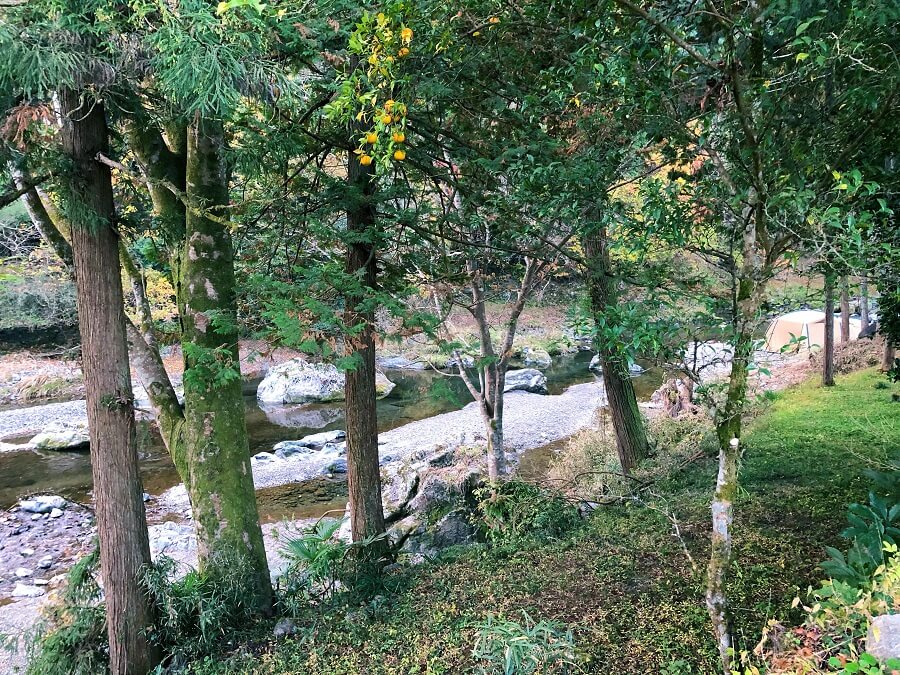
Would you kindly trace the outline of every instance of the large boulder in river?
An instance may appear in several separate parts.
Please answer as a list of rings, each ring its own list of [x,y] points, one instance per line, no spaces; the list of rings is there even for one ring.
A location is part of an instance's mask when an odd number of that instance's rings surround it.
[[[290,404],[339,401],[344,399],[345,374],[331,364],[311,363],[299,358],[295,358],[272,368],[260,384],[256,395],[260,402],[268,404]],[[387,396],[395,386],[381,373],[376,373],[376,390],[380,398]]]
[[[530,369],[515,370],[507,371],[505,380],[504,392],[517,391],[523,391],[541,394],[547,394],[547,379],[545,375],[538,370],[529,368]]]
[[[34,449],[49,450],[85,450],[89,445],[89,436],[86,422],[65,424],[58,422],[51,422],[45,426],[43,431],[32,438],[29,443]]]

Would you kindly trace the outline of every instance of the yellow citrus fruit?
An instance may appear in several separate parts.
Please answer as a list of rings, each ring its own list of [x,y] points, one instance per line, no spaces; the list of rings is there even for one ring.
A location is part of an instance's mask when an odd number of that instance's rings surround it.
[[[489,23],[493,24],[497,24],[500,23],[500,18],[495,16],[489,19]]]
[[[476,31],[472,33],[473,37],[477,37],[481,35],[480,31]]]
[[[389,99],[385,101],[384,108],[384,109],[389,112],[391,111],[394,105],[395,101],[393,99]]]
[[[377,140],[377,134],[373,132],[368,132],[365,137],[366,143],[370,144],[371,145],[375,144]]]
[[[405,134],[402,132],[394,132],[392,135],[392,140],[397,143],[401,143],[405,141]]]
[[[371,156],[364,154],[360,156],[359,161],[362,166],[368,166],[372,163],[373,159]]]
[[[402,28],[400,33],[401,35],[401,39],[406,43],[410,42],[413,36],[413,31],[407,27]]]
[[[404,57],[409,54],[410,50],[406,47],[402,47],[399,51],[398,53],[400,57]]]
[[[383,114],[380,119],[383,124],[390,124],[392,120],[392,118],[390,114]]]
[[[396,161],[402,161],[405,159],[406,155],[405,151],[399,149],[394,152],[393,157]]]

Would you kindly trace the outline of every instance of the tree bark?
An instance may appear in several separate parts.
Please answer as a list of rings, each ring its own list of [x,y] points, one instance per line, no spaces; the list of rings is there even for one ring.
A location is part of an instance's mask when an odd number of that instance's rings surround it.
[[[103,103],[84,99],[75,91],[63,90],[59,96],[62,121],[62,145],[72,164],[72,175],[67,198],[78,218],[72,220],[72,252],[74,260],[91,449],[91,459],[102,577],[105,597],[111,673],[145,674],[155,666],[158,656],[145,637],[145,630],[152,620],[152,612],[141,582],[142,569],[151,562],[135,438],[134,410],[129,367],[113,195],[110,170],[94,159],[98,153],[107,151],[108,134]]]
[[[151,349],[158,350],[153,324],[151,307],[147,297],[144,279],[138,267],[124,243],[120,241],[120,262],[129,279],[132,289],[132,294],[141,334],[144,340]]]
[[[63,264],[72,269],[73,263],[71,247],[59,229],[54,223],[37,189],[31,186],[20,196],[31,220],[43,238],[51,247],[63,263]],[[19,164],[10,162],[9,167],[14,182],[17,188],[24,188],[32,185],[32,181]]]
[[[860,278],[860,301],[859,305],[860,309],[861,325],[861,332],[867,333],[870,324],[869,311],[869,297],[867,279],[866,275]]]
[[[840,284],[840,301],[841,323],[841,335],[840,344],[845,345],[850,339],[850,317],[849,286],[847,276],[842,276]]]
[[[884,372],[888,372],[893,368],[896,357],[896,348],[890,342],[888,336],[885,336],[885,343],[882,356],[881,371]]]
[[[182,257],[183,330],[182,343],[185,360],[184,443],[190,479],[186,482],[190,495],[198,536],[200,568],[216,576],[240,574],[257,609],[268,613],[272,602],[272,591],[261,531],[252,474],[240,376],[233,250],[229,230],[220,223],[189,211],[186,217],[186,239]],[[188,128],[186,187],[191,198],[211,209],[229,204],[228,185],[221,157],[224,144],[222,124],[197,117]]]
[[[824,347],[823,352],[823,386],[834,386],[834,277],[830,274],[826,274],[824,287],[825,307]]]
[[[596,334],[595,345],[598,352],[603,372],[603,380],[616,438],[617,449],[623,473],[628,474],[648,455],[648,441],[625,358],[612,346]],[[588,268],[588,288],[594,321],[598,326],[606,314],[617,303],[617,291],[612,269],[605,226],[600,226],[592,232],[582,236],[582,243]]]
[[[356,155],[348,153],[348,193],[347,226],[348,234],[346,268],[353,287],[345,294],[346,351],[356,365],[345,373],[345,419],[347,439],[347,459],[351,533],[354,542],[384,534],[385,526],[379,465],[375,374],[374,307],[370,299],[377,283],[376,216],[373,202],[374,186],[372,167],[361,166]],[[370,559],[378,561],[387,548],[388,541],[382,537],[365,552]]]

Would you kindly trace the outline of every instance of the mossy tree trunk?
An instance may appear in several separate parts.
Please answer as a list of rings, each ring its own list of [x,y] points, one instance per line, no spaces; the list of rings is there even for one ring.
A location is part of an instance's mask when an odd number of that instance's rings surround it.
[[[373,198],[375,188],[371,166],[362,166],[354,153],[348,153],[348,187],[346,272],[351,278],[351,287],[345,295],[346,354],[354,359],[354,367],[345,373],[345,420],[347,439],[347,467],[351,530],[353,541],[359,541],[385,533],[385,521],[382,501],[377,428],[374,305],[372,297],[377,283],[376,216]],[[381,538],[371,545],[366,555],[376,560],[386,551],[388,540]]]
[[[181,261],[181,278],[185,398],[183,435],[189,479],[186,483],[190,496],[198,535],[200,568],[215,575],[240,573],[244,575],[248,596],[261,611],[268,611],[272,601],[272,592],[260,525],[252,474],[241,387],[232,240],[226,225],[189,211],[186,216],[185,244]],[[197,117],[188,128],[186,185],[188,197],[210,209],[226,206],[230,200],[222,155],[224,144],[222,124]]]
[[[618,455],[623,473],[628,474],[648,455],[648,440],[628,369],[628,363],[621,353],[598,333],[594,340],[602,368],[605,391],[615,433]],[[616,304],[618,294],[609,251],[606,226],[600,225],[582,237],[582,245],[588,270],[587,281],[592,313],[596,326],[601,325],[604,317]]]
[[[760,173],[756,175],[756,188],[750,190],[751,204],[744,214],[740,256],[733,267],[732,328],[734,352],[725,400],[716,415],[716,429],[719,446],[719,466],[711,511],[712,521],[710,557],[707,572],[706,603],[724,672],[731,672],[733,640],[732,620],[726,592],[726,575],[732,559],[732,542],[733,502],[739,488],[740,444],[743,416],[747,400],[749,367],[753,359],[753,341],[766,284],[772,275],[773,262],[784,243],[773,243],[768,235],[765,199],[765,184]]]
[[[830,273],[825,275],[824,293],[825,309],[824,341],[823,352],[823,386],[834,386],[834,348],[835,344],[834,333],[834,276]]]
[[[73,264],[71,248],[61,231],[53,222],[39,191],[36,187],[30,186],[33,182],[24,169],[22,163],[10,162],[9,169],[16,187],[21,189],[28,188],[23,194],[21,199],[32,222],[42,237],[66,266],[71,268]]]
[[[108,134],[103,103],[85,100],[76,91],[64,90],[59,94],[63,149],[71,161],[71,176],[66,197],[69,208],[82,348],[82,362],[86,391],[95,507],[109,641],[110,669],[113,674],[142,674],[151,671],[159,658],[144,634],[154,615],[141,582],[142,569],[151,562],[135,438],[135,426],[119,259],[119,241],[115,226],[115,213],[110,170],[95,160],[96,154],[107,151]]]

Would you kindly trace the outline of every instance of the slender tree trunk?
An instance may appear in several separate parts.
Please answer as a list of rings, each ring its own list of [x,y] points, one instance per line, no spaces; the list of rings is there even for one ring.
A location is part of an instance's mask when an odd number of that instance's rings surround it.
[[[187,483],[198,533],[200,568],[215,575],[243,574],[249,595],[259,610],[269,612],[272,601],[272,592],[260,525],[251,468],[240,375],[233,253],[230,233],[223,223],[189,212],[186,218],[186,239],[182,259],[182,289],[184,305],[182,345],[185,357],[184,384],[185,388],[184,437],[190,479]],[[228,185],[221,157],[224,141],[221,123],[197,118],[189,127],[187,153],[187,187],[190,198],[210,209],[229,204]]]
[[[732,641],[732,621],[726,594],[726,574],[732,558],[732,545],[733,501],[738,489],[740,452],[739,441],[741,431],[743,407],[746,395],[748,367],[752,357],[752,334],[744,324],[737,336],[725,406],[717,425],[717,434],[719,442],[719,465],[714,496],[711,507],[712,520],[711,549],[707,575],[706,603],[724,670],[730,672]]]
[[[67,267],[71,268],[73,264],[71,247],[59,229],[53,223],[50,215],[37,189],[32,187],[22,195],[21,199],[32,222],[38,230],[43,239],[48,243],[60,259]],[[9,167],[16,188],[22,188],[31,184],[31,179],[17,163],[10,162]]]
[[[860,302],[861,332],[867,332],[870,324],[869,313],[869,299],[867,279],[866,275],[860,278]]]
[[[850,317],[849,286],[847,276],[842,276],[840,284],[840,301],[841,323],[841,336],[840,343],[844,346],[850,339]]]
[[[467,263],[467,270],[470,276],[471,305],[470,312],[475,320],[479,335],[480,352],[483,360],[479,370],[480,388],[477,390],[470,386],[470,391],[478,402],[481,410],[487,441],[487,458],[488,478],[491,483],[497,483],[504,473],[506,468],[503,427],[503,396],[501,376],[505,379],[505,365],[501,354],[499,358],[495,352],[487,316],[484,282],[478,260],[470,259]],[[461,362],[459,368],[461,375],[465,373]]]
[[[825,299],[825,320],[824,335],[823,364],[823,386],[834,386],[834,277],[830,274],[826,274],[825,279],[824,293]]]
[[[62,90],[59,97],[63,123],[62,144],[72,163],[72,181],[67,199],[79,206],[71,211],[80,215],[72,224],[72,251],[74,260],[91,449],[92,474],[109,640],[110,669],[113,674],[143,674],[152,669],[159,658],[146,640],[145,629],[152,621],[152,613],[141,583],[142,569],[151,562],[135,438],[134,414],[127,346],[112,184],[109,169],[93,159],[99,152],[107,152],[108,136],[103,103],[84,99],[72,90]]]
[[[628,474],[648,453],[648,441],[628,369],[628,364],[617,350],[597,336],[595,342],[603,371],[603,380],[615,433],[619,458],[623,473]],[[594,321],[599,326],[605,314],[617,303],[617,291],[612,273],[605,226],[601,226],[581,238],[588,266],[588,287]]]
[[[881,371],[884,372],[888,372],[893,368],[896,357],[896,350],[895,346],[891,344],[888,336],[885,336],[885,343],[882,356]]]
[[[373,201],[374,185],[372,168],[360,165],[356,154],[348,153],[348,189],[347,229],[350,236],[347,246],[346,271],[353,279],[354,288],[345,295],[345,324],[351,332],[346,337],[347,354],[355,359],[355,367],[345,374],[345,418],[347,441],[348,485],[352,539],[356,541],[383,534],[385,530],[379,465],[375,375],[374,312],[371,296],[377,284],[376,217]],[[388,541],[382,537],[366,554],[377,561],[386,550]]]
[[[120,261],[132,286],[132,294],[141,334],[144,340],[151,349],[158,350],[157,342],[154,331],[151,306],[147,297],[144,279],[138,267],[124,243],[120,241]]]

